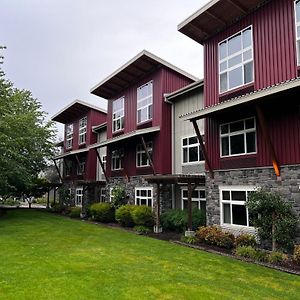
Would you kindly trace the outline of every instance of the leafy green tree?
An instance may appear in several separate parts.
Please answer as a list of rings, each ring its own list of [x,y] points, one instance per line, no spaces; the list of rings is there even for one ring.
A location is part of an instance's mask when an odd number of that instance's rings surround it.
[[[119,208],[121,206],[126,204],[127,203],[126,198],[126,194],[124,188],[118,186],[114,188],[113,187],[112,194],[112,204],[115,209]]]
[[[55,132],[52,122],[46,121],[46,115],[42,110],[41,104],[36,100],[29,91],[16,89],[11,82],[5,78],[3,72],[0,76],[0,195],[5,198],[12,195],[16,195],[30,189],[30,187],[35,185],[34,181],[38,176],[39,172],[45,168],[54,154],[54,140]]]

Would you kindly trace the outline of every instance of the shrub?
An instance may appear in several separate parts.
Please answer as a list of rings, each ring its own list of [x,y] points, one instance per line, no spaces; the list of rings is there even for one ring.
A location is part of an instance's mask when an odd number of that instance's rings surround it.
[[[139,226],[134,226],[133,230],[140,234],[147,234],[152,232],[152,230],[151,229],[147,227],[142,225],[137,225]]]
[[[142,225],[148,227],[149,227],[153,226],[154,222],[154,218],[153,213],[151,207],[150,207],[143,205],[141,206],[135,206],[131,213],[133,221],[135,225]]]
[[[273,251],[275,252],[271,252],[268,257],[268,261],[271,263],[280,263],[287,260],[288,258],[289,257],[285,254],[281,252]]]
[[[255,255],[254,259],[261,262],[267,262],[269,258],[269,256],[268,252],[265,251],[260,249],[256,249],[255,254]]]
[[[124,188],[118,186],[118,187],[113,188],[112,193],[112,206],[116,209],[121,206],[126,204],[126,194]]]
[[[64,207],[59,203],[51,203],[51,212],[58,213],[62,213],[64,209]]]
[[[182,236],[181,239],[182,242],[189,244],[195,244],[197,242],[197,238],[194,236]]]
[[[238,236],[237,236],[235,240],[235,243],[236,247],[246,246],[250,246],[254,248],[255,248],[257,244],[256,241],[255,236],[250,234],[242,234]]]
[[[294,248],[293,256],[293,260],[294,260],[296,264],[300,265],[300,245],[296,245]]]
[[[135,208],[135,206],[131,205],[123,205],[118,208],[115,213],[115,218],[118,223],[122,226],[126,227],[130,227],[134,225],[133,219],[132,216],[132,212]]]
[[[256,252],[255,248],[254,248],[250,246],[240,246],[236,248],[235,253],[238,256],[251,259],[255,259],[256,257]]]
[[[94,220],[106,223],[113,222],[115,221],[115,215],[114,208],[108,203],[94,203],[96,204],[92,204],[89,210],[91,214],[93,220]]]
[[[68,212],[69,217],[74,218],[79,218],[81,214],[81,207],[72,207],[71,209],[70,207],[69,214]]]
[[[183,232],[186,230],[188,221],[188,215],[186,210],[176,209],[172,209],[165,212],[161,215],[161,224],[163,228],[167,230],[179,232]],[[195,209],[192,213],[192,226],[194,230],[198,228],[200,226],[204,226],[206,222],[205,216],[204,212],[201,211],[197,209]]]
[[[221,228],[216,226],[210,226],[206,227],[200,227],[196,232],[196,236],[199,241],[206,244],[211,245],[217,246],[223,248],[229,249],[233,248],[235,242],[235,238],[234,235],[228,232],[223,232]]]

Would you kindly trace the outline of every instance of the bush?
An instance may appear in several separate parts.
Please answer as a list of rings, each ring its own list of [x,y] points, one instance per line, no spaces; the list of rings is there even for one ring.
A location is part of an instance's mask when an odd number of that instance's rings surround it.
[[[254,259],[261,262],[268,262],[269,258],[269,256],[268,252],[265,251],[260,249],[256,249],[255,254],[255,255]]]
[[[237,236],[235,240],[235,243],[236,247],[246,246],[250,246],[254,248],[255,248],[257,244],[256,241],[255,236],[250,234],[242,234],[238,236]]]
[[[141,225],[137,226],[134,226],[133,230],[140,234],[147,234],[152,232],[153,231],[149,228],[145,226]]]
[[[234,235],[228,232],[223,232],[221,228],[216,226],[210,226],[206,227],[200,227],[196,232],[196,236],[200,243],[201,242],[210,245],[218,246],[219,247],[229,249],[233,248],[235,242],[235,238]]]
[[[251,259],[255,259],[256,257],[256,249],[250,246],[238,246],[235,251],[235,255],[246,258]]]
[[[59,203],[51,203],[51,212],[58,213],[62,213],[64,211],[64,207]]]
[[[141,206],[135,206],[131,213],[133,221],[135,225],[142,225],[148,227],[149,227],[153,226],[154,222],[154,218],[152,210],[150,207],[143,205]]]
[[[296,264],[300,265],[300,245],[296,245],[294,248],[293,256],[293,260],[294,260]]]
[[[112,193],[112,206],[116,209],[120,207],[121,206],[126,204],[126,194],[124,188],[118,186],[118,187],[113,188]]]
[[[133,219],[132,217],[132,213],[136,206],[130,205],[123,205],[118,208],[115,213],[115,218],[118,223],[122,226],[126,227],[130,227],[134,225]]]
[[[275,252],[271,252],[268,257],[268,262],[273,263],[280,263],[286,261],[288,258],[289,257],[285,254],[281,252],[273,251]]]
[[[187,226],[188,215],[186,210],[176,209],[172,209],[167,211],[161,215],[161,224],[163,228],[167,230],[179,232],[183,232],[186,230]],[[193,230],[195,230],[200,226],[204,226],[206,222],[205,215],[201,210],[195,209],[192,213],[192,224]]]
[[[9,198],[10,199],[2,200],[0,203],[1,204],[7,206],[17,206],[17,208],[20,204],[21,203],[17,200],[16,200]]]
[[[182,236],[181,239],[182,242],[189,244],[195,244],[197,242],[197,238],[194,236]]]
[[[74,207],[70,208],[69,214],[68,212],[69,217],[74,218],[79,218],[81,214],[81,207]]]
[[[106,223],[113,222],[115,221],[115,215],[114,208],[108,203],[94,203],[96,204],[92,204],[89,210],[92,218],[94,220]]]

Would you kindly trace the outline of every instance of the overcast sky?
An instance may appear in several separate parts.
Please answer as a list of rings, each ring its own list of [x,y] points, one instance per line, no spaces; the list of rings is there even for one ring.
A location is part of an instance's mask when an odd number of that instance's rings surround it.
[[[146,49],[171,63],[200,78],[203,78],[203,53],[202,46],[177,31],[177,25],[209,1],[207,0],[153,0],[149,1],[127,0],[41,0],[1,0],[0,9],[0,45],[7,45],[7,50],[1,52],[5,55],[3,68],[7,77],[19,88],[30,90],[41,102],[45,111],[51,116],[75,99],[81,99],[106,109],[106,101],[89,93],[90,89],[142,50]]]

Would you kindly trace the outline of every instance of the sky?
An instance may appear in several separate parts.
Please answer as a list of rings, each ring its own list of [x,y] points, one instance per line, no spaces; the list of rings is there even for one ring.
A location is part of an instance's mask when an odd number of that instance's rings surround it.
[[[48,113],[48,119],[77,98],[105,109],[107,104],[106,100],[90,94],[90,89],[132,58],[141,51],[145,49],[199,78],[203,78],[203,51],[202,46],[177,31],[177,25],[209,1],[207,0],[153,0],[149,1],[127,0],[41,0],[1,0],[0,8],[0,45],[6,46],[7,50],[2,50],[0,54],[5,55],[4,62],[2,67],[8,79],[12,81],[17,88],[29,90],[42,104],[43,110]],[[58,125],[59,132],[63,131],[62,126]]]

